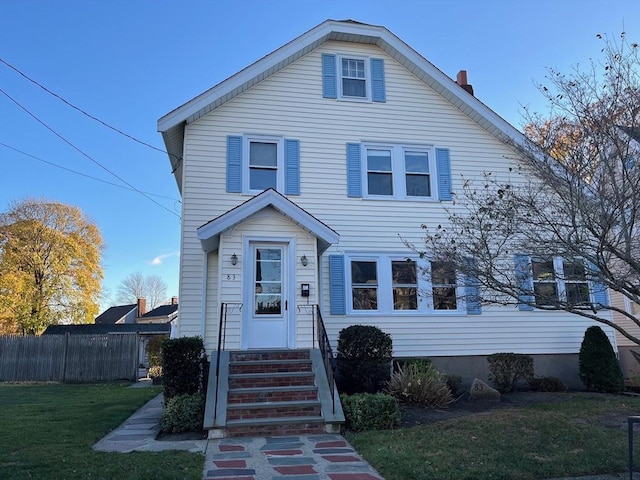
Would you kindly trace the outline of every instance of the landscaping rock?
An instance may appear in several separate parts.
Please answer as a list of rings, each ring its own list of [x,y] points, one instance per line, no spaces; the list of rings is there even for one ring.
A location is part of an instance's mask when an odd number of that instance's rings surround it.
[[[491,387],[481,380],[476,377],[473,382],[470,390],[469,399],[472,401],[486,401],[501,402],[501,394],[495,389]]]

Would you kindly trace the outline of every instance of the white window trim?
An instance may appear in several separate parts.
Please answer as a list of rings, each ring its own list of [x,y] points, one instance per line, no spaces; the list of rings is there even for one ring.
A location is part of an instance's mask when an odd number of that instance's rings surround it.
[[[421,258],[416,255],[405,255],[397,253],[349,253],[344,255],[346,260],[345,276],[347,295],[347,314],[357,316],[413,316],[436,315],[466,315],[466,304],[463,293],[460,289],[464,288],[462,275],[456,271],[456,310],[437,310],[433,308],[431,273],[431,258]],[[365,261],[376,262],[377,268],[378,308],[374,310],[354,310],[353,305],[351,267],[351,261]],[[416,261],[417,274],[418,306],[417,310],[394,310],[393,305],[393,294],[392,261],[402,261],[408,259]]]
[[[634,315],[632,309],[632,303],[633,303],[629,298],[625,296],[624,298],[625,302],[625,309],[628,314],[633,315],[637,318],[639,318],[640,320],[640,307],[639,309],[639,313]]]
[[[364,142],[361,144],[362,172],[361,184],[362,186],[363,198],[379,200],[395,200],[427,202],[437,202],[439,197],[438,192],[437,169],[435,151],[435,146],[431,145],[422,145],[402,144],[378,142]],[[393,195],[381,195],[369,194],[368,189],[368,174],[367,151],[370,150],[391,150],[392,179]],[[405,153],[409,151],[427,153],[429,165],[430,196],[408,196],[406,192],[406,176]]]
[[[339,54],[337,57],[337,72],[338,94],[338,100],[358,102],[363,102],[372,103],[372,83],[370,63],[369,57],[357,55]],[[343,93],[342,59],[353,60],[364,60],[365,88],[366,97],[357,97],[345,95]]]
[[[243,156],[242,160],[243,178],[243,193],[248,194],[258,194],[265,190],[250,189],[250,142],[276,143],[277,147],[277,161],[276,184],[276,190],[281,193],[284,193],[285,184],[284,161],[284,136],[249,134],[243,135]]]

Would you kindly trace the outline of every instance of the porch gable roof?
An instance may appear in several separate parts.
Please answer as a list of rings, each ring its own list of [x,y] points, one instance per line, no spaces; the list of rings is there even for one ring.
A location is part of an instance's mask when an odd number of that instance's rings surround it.
[[[316,237],[318,244],[318,253],[323,253],[330,245],[339,242],[339,234],[309,213],[273,189],[270,188],[198,228],[197,235],[205,252],[217,251],[219,244],[220,236],[223,232],[232,228],[254,214],[267,207],[271,207],[296,224]]]

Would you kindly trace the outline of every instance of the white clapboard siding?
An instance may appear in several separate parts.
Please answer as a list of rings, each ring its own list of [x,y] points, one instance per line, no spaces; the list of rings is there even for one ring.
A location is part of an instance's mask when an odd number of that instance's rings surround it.
[[[359,199],[347,197],[346,170],[346,143],[363,141],[431,145],[450,149],[452,190],[460,192],[466,178],[480,179],[483,172],[490,171],[495,177],[507,178],[515,153],[374,45],[328,42],[185,128],[183,180],[183,226],[182,230],[180,332],[194,331],[201,321],[202,249],[196,235],[197,228],[249,199],[250,195],[226,193],[226,144],[228,135],[276,135],[300,141],[300,195],[288,198],[340,234],[340,241],[324,253],[320,270],[321,285],[317,285],[316,244],[306,232],[277,216],[264,213],[248,220],[222,236],[222,278],[232,270],[225,262],[234,251],[239,255],[242,250],[241,232],[265,234],[274,228],[274,234],[289,233],[296,236],[296,258],[304,252],[311,263],[306,269],[297,268],[296,289],[302,283],[311,283],[310,303],[320,303],[330,338],[335,341],[339,330],[354,323],[374,324],[393,334],[395,355],[472,355],[508,351],[532,353],[572,353],[577,351],[585,328],[591,323],[568,315],[506,309],[473,317],[464,315],[380,316],[333,317],[329,315],[328,294],[319,302],[318,292],[329,292],[327,254],[347,252],[406,252],[403,240],[419,245],[424,236],[421,224],[433,226],[446,222],[448,215],[440,202]],[[349,54],[381,58],[385,61],[386,103],[378,103],[331,100],[322,97],[321,53]],[[222,281],[219,297],[221,302],[242,298],[241,283]],[[207,346],[211,346],[217,327],[215,307],[207,302]],[[297,343],[303,345],[312,341],[307,321],[297,325]],[[241,332],[239,326],[226,337],[239,344]],[[235,271],[241,273],[241,259]],[[306,303],[307,299],[297,298],[296,302]],[[449,201],[446,208],[457,208]]]

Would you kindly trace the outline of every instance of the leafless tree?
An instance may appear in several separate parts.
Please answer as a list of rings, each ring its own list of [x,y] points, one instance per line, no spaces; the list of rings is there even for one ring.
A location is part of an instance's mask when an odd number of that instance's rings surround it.
[[[117,291],[117,296],[118,302],[125,303],[136,303],[138,298],[142,298],[146,299],[148,308],[154,308],[160,305],[167,299],[166,295],[167,287],[166,283],[157,275],[144,276],[139,272],[135,272],[126,277],[119,285]]]
[[[620,313],[640,327],[638,319],[623,309],[599,300],[606,287],[640,304],[640,74],[637,44],[628,42],[623,33],[619,42],[603,37],[602,60],[593,60],[586,71],[577,66],[569,75],[550,69],[546,84],[538,87],[549,103],[550,109],[546,117],[526,112],[525,138],[508,140],[514,151],[514,157],[504,161],[510,163],[509,174],[487,172],[480,178],[463,178],[463,191],[457,192],[455,205],[449,209],[449,221],[447,225],[426,226],[426,251],[440,259],[453,263],[468,281],[478,288],[479,300],[485,304],[522,305],[548,310],[562,310],[609,325],[639,345],[640,338],[598,315],[598,311],[606,309]],[[594,296],[588,295],[588,282],[595,286]],[[564,287],[559,291],[553,282]]]

